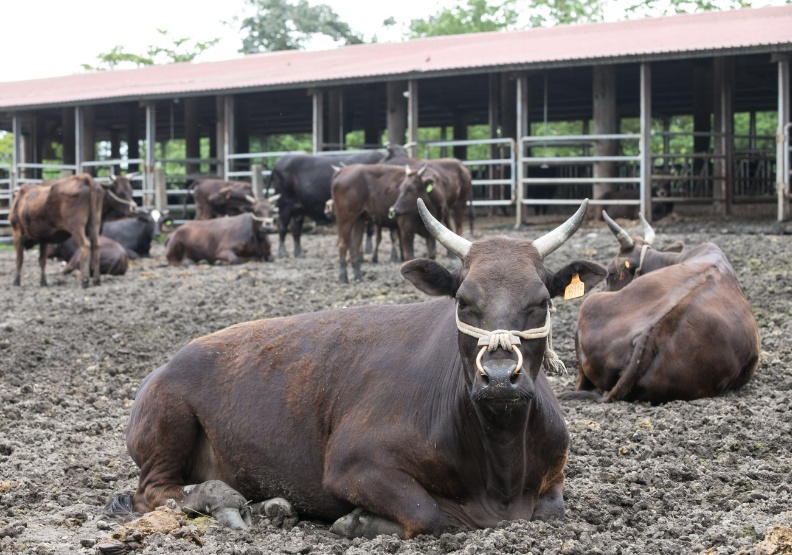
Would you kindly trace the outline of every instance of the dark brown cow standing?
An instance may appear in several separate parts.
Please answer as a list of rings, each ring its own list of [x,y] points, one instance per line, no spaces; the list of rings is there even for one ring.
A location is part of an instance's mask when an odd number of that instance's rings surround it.
[[[354,279],[359,282],[362,278],[361,269],[363,236],[368,223],[374,223],[377,227],[377,239],[373,251],[372,261],[376,263],[382,226],[397,231],[400,237],[399,245],[408,245],[411,251],[415,234],[427,237],[428,258],[434,258],[436,251],[435,240],[427,231],[416,211],[395,218],[389,216],[389,210],[399,195],[399,187],[404,178],[404,171],[403,167],[381,164],[353,164],[339,169],[335,174],[331,185],[332,209],[338,224],[339,278],[341,282],[348,283],[347,264],[347,252],[353,268]],[[392,234],[393,247],[391,257],[392,262],[398,260]]]
[[[40,249],[39,262],[41,270],[40,285],[47,286],[45,271],[48,249],[47,244],[62,242],[72,236],[80,249],[82,258],[81,281],[83,287],[87,287],[89,282],[89,271],[95,285],[100,283],[98,240],[104,195],[103,189],[88,173],[72,176],[39,184],[24,184],[15,191],[9,215],[16,255],[16,271],[13,285],[20,285],[24,250],[38,244]]]
[[[267,233],[274,231],[274,220],[272,216],[272,207],[267,200],[257,202],[254,213],[247,213],[217,219],[188,221],[171,233],[166,242],[166,258],[171,265],[178,265],[185,257],[195,262],[203,260],[211,264],[221,261],[231,264],[237,264],[252,260],[265,261],[271,260],[271,251]]]
[[[472,184],[470,172],[460,161],[454,158],[444,158],[429,160],[413,160],[405,165],[399,196],[392,206],[392,214],[397,215],[415,213],[416,202],[419,197],[429,206],[433,206],[440,214],[440,219],[457,233],[461,235],[465,211],[468,210],[470,233],[473,234],[473,213],[469,203],[472,197]]]
[[[252,211],[255,203],[251,184],[244,182],[215,179],[198,180],[188,188],[193,192],[195,204],[195,220],[206,220],[224,216],[233,216]],[[185,196],[185,206],[187,201]]]
[[[127,449],[142,472],[134,497],[117,496],[107,510],[131,504],[136,511],[148,511],[172,498],[184,510],[212,514],[229,527],[246,528],[249,519],[247,502],[285,496],[301,516],[335,522],[331,531],[350,537],[395,533],[407,538],[457,527],[473,529],[495,526],[501,520],[554,518],[564,516],[563,485],[569,438],[564,418],[541,367],[558,361],[548,339],[552,297],[562,293],[576,273],[589,288],[605,277],[604,267],[585,261],[572,262],[554,274],[542,260],[572,236],[584,217],[585,203],[569,221],[536,241],[498,237],[472,243],[454,234],[423,209],[421,214],[436,239],[462,259],[461,268],[451,272],[433,260],[419,259],[402,264],[401,274],[423,292],[443,298],[423,303],[346,308],[239,324],[191,342],[169,362],[146,377],[137,393],[127,429]],[[252,510],[289,510],[287,502],[270,500]]]
[[[128,268],[129,257],[125,248],[113,239],[101,235],[98,239],[99,253],[99,261],[100,275],[124,275]],[[50,245],[49,257],[68,262],[62,273],[69,274],[82,267],[82,254],[73,238],[69,238],[65,241],[56,245]]]
[[[719,247],[711,243],[704,243],[684,253],[658,251],[651,248],[655,233],[642,217],[646,237],[631,237],[604,213],[605,218],[621,245],[620,252],[609,265],[605,291],[591,294],[581,306],[576,331],[576,346],[578,365],[577,391],[563,394],[561,398],[589,398],[606,402],[618,400],[650,402],[656,404],[676,400],[688,400],[719,395],[725,391],[740,388],[752,378],[759,359],[760,339],[756,321],[731,265]]]

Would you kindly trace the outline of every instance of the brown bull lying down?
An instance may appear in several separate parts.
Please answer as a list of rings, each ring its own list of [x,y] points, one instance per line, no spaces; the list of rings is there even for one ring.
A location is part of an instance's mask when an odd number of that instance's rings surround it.
[[[300,515],[335,522],[331,530],[349,537],[396,533],[407,539],[423,533],[438,534],[450,527],[483,528],[507,519],[548,519],[564,515],[563,484],[569,437],[561,411],[540,366],[559,362],[549,342],[551,302],[577,274],[589,289],[605,276],[605,267],[585,261],[572,262],[556,273],[546,269],[542,260],[572,236],[584,218],[585,203],[568,222],[535,241],[498,237],[472,243],[452,233],[429,214],[420,201],[422,218],[438,241],[462,259],[461,269],[450,272],[434,260],[418,259],[402,264],[401,274],[423,292],[443,299],[413,304],[346,308],[239,324],[194,341],[145,379],[137,393],[127,429],[127,447],[141,474],[135,496],[118,496],[108,506],[108,512],[130,504],[137,511],[148,511],[173,499],[182,510],[212,514],[229,527],[246,528],[250,521],[248,501],[272,500],[262,508],[269,512],[276,496],[286,497]]]
[[[204,260],[211,264],[221,261],[231,264],[237,264],[252,260],[267,261],[271,260],[271,251],[267,233],[274,231],[274,219],[272,215],[272,207],[267,200],[257,202],[256,212],[209,220],[201,220],[189,221],[171,233],[166,242],[166,258],[171,265],[178,265],[185,257],[195,262]]]
[[[719,247],[711,243],[704,243],[684,253],[655,251],[651,246],[655,233],[641,215],[646,237],[631,237],[604,213],[606,221],[620,242],[621,250],[609,265],[605,291],[591,294],[581,306],[576,331],[576,348],[579,368],[576,392],[562,394],[560,398],[589,398],[605,402],[619,400],[659,403],[716,396],[727,390],[740,388],[751,379],[757,366],[760,349],[760,339],[756,321],[731,265]]]
[[[99,253],[99,267],[101,275],[124,275],[128,268],[129,257],[125,248],[113,239],[101,235],[98,239]],[[82,263],[82,252],[72,237],[65,241],[56,245],[50,245],[49,257],[68,262],[62,273],[69,274],[81,267]]]
[[[238,181],[227,181],[219,179],[203,179],[195,182],[188,187],[188,193],[185,197],[184,211],[186,215],[186,207],[189,197],[189,192],[192,191],[195,203],[195,220],[205,220],[225,216],[233,216],[254,211],[256,200],[253,195],[252,184]]]

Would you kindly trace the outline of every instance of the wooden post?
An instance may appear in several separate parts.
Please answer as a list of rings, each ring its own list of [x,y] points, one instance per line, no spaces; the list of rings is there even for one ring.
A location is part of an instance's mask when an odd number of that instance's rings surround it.
[[[134,105],[130,105],[127,114],[127,153],[128,159],[140,159],[140,136],[138,120],[138,107]],[[141,170],[138,163],[128,165],[128,172],[137,172]]]
[[[789,126],[790,120],[790,59],[783,59],[778,61],[778,122],[776,142],[777,146],[776,157],[776,168],[777,176],[776,185],[778,201],[778,211],[777,218],[779,222],[789,220],[792,216],[792,198],[790,188],[790,144],[789,140],[790,132]]]
[[[377,96],[371,86],[364,86],[364,104],[365,108],[364,125],[364,142],[368,145],[379,145],[381,142],[381,133],[378,124]]]
[[[693,141],[695,154],[709,154],[711,147],[710,142],[712,129],[711,118],[713,110],[712,103],[713,97],[712,93],[713,87],[712,82],[712,64],[706,66],[696,64],[693,86],[693,103],[694,136]],[[709,167],[710,157],[693,158],[693,167],[694,179],[698,176],[709,176]],[[705,182],[702,188],[707,187]]]
[[[652,203],[651,196],[652,174],[651,129],[652,116],[651,93],[652,89],[651,80],[651,63],[643,62],[640,67],[640,189],[639,193],[640,211],[648,222],[652,222]]]
[[[154,207],[161,212],[164,212],[168,207],[166,174],[164,168],[156,168],[154,174]]]
[[[11,178],[11,191],[12,195],[18,184],[19,173],[18,164],[22,161],[20,160],[21,150],[21,125],[19,113],[14,112],[12,115],[12,163],[10,180]]]
[[[387,83],[386,87],[387,99],[387,139],[389,143],[403,145],[407,142],[405,140],[407,125],[407,100],[404,95],[407,88],[406,82],[401,81],[393,81]]]
[[[733,108],[732,104],[733,76],[731,59],[720,57],[713,59],[714,129],[718,135],[714,141],[713,196],[719,200],[714,203],[715,213],[728,216],[731,212],[733,181]]]
[[[185,153],[186,159],[195,159],[200,158],[199,104],[199,99],[191,97],[184,99],[184,113]],[[188,162],[185,167],[185,174],[189,177],[199,173],[200,169],[200,165],[193,162]]]
[[[593,70],[593,108],[594,134],[618,134],[618,117],[616,100],[616,71],[614,66],[595,66]],[[608,180],[616,176],[617,169],[614,162],[604,161],[606,162],[593,162],[593,177],[602,179],[603,183],[594,183],[592,193],[594,199],[600,199],[607,192],[612,191],[615,187]],[[615,156],[618,151],[618,143],[614,140],[597,140],[594,144],[594,156]]]
[[[224,123],[225,119],[225,105],[223,96],[217,96],[215,100],[215,123],[214,144],[213,157],[221,160],[216,167],[216,173],[220,178],[224,175],[225,131]]]
[[[453,141],[464,141],[468,139],[467,117],[467,113],[457,110],[455,110],[452,115],[453,121]],[[453,147],[453,156],[460,160],[467,160],[467,146],[461,145]]]
[[[63,163],[70,165],[75,164],[76,151],[75,142],[76,138],[75,133],[75,119],[73,109],[64,107],[61,111],[61,132],[63,151]]]
[[[234,96],[228,95],[223,98],[223,143],[224,147],[223,154],[223,180],[229,180],[228,175],[231,170],[231,162],[230,155],[235,152],[235,145],[234,141],[235,135]]]
[[[343,117],[343,91],[337,87],[328,91],[328,107],[326,136],[327,142],[331,145],[330,150],[343,150],[344,146]]]
[[[84,106],[82,109],[82,145],[77,145],[81,150],[81,163],[88,161],[94,161],[96,158],[96,153],[95,144],[96,140],[95,125],[95,110],[93,106]],[[96,169],[92,168],[88,172],[95,176]]]
[[[261,199],[266,198],[266,193],[264,190],[264,181],[262,173],[263,167],[261,164],[251,164],[251,184],[255,199]]]

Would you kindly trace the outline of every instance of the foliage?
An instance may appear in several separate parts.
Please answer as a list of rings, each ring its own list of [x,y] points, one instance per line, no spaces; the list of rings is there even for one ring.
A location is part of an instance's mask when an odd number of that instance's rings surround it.
[[[0,164],[12,164],[13,148],[13,134],[5,131],[0,131]]]
[[[166,30],[157,29],[163,40],[167,41],[169,46],[150,45],[146,50],[146,54],[142,55],[126,52],[123,46],[118,45],[112,48],[110,52],[99,54],[97,58],[98,62],[95,66],[88,64],[82,64],[82,68],[87,71],[99,71],[184,62],[191,62],[205,51],[218,43],[219,38],[201,42],[188,37],[184,38],[173,39]]]
[[[461,4],[441,11],[425,20],[417,19],[412,20],[409,26],[409,38],[413,38],[504,30],[516,28],[519,15],[516,9],[516,0],[507,0],[492,3],[485,0],[467,0],[467,4]]]
[[[243,35],[241,52],[247,54],[269,51],[302,49],[306,43],[318,36],[325,36],[340,44],[358,44],[363,42],[362,37],[354,32],[329,6],[324,4],[312,5],[306,0],[298,0],[294,2],[287,0],[247,0],[248,5],[255,9],[255,13],[241,20],[240,29]]]

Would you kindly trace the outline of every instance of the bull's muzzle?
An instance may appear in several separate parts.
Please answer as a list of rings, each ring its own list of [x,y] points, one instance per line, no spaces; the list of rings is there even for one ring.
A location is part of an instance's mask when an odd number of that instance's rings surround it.
[[[483,356],[486,351],[490,350],[490,345],[493,340],[498,342],[498,339],[492,339],[495,334],[505,333],[509,336],[507,340],[509,342],[511,349],[517,356],[517,362],[514,368],[511,372],[511,376],[519,373],[523,364],[523,356],[519,347],[520,343],[520,339],[507,331],[503,330],[496,330],[495,332],[491,332],[490,336],[480,338],[478,344],[481,348],[476,358],[475,364],[477,369],[482,376],[488,377],[488,371],[483,367],[481,362]]]

